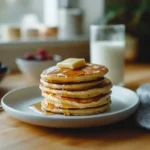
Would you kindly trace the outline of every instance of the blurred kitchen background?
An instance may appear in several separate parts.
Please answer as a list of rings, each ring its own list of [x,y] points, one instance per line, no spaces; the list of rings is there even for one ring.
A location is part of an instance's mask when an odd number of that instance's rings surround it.
[[[137,62],[150,63],[150,4],[150,0],[80,0],[0,0],[0,60],[10,68],[15,70],[16,66],[15,61],[16,57],[22,56],[27,52],[35,52],[39,48],[45,48],[53,54],[57,54],[61,55],[63,59],[70,57],[84,57],[88,62],[90,57],[89,54],[89,33],[91,24],[125,24],[126,28],[126,40],[125,59],[126,63],[133,63]]]

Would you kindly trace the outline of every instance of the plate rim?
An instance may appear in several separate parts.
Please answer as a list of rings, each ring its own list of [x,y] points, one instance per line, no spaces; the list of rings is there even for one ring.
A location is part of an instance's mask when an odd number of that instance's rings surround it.
[[[42,119],[46,119],[61,120],[59,119],[68,120],[72,120],[89,119],[94,119],[92,118],[96,119],[104,117],[107,117],[120,114],[125,113],[125,112],[130,110],[134,108],[139,106],[140,100],[139,102],[139,98],[136,93],[132,90],[125,87],[117,86],[118,85],[113,85],[113,88],[119,88],[127,90],[133,93],[134,95],[135,93],[136,99],[137,97],[136,103],[135,103],[132,105],[128,107],[117,111],[105,113],[96,114],[92,115],[78,116],[66,116],[64,115],[55,117],[55,115],[46,116],[41,114],[39,116],[38,112],[37,114],[32,114],[28,112],[21,111],[13,108],[4,103],[6,97],[10,94],[12,94],[12,93],[17,91],[22,90],[29,88],[36,88],[40,85],[35,84],[37,85],[27,86],[25,86],[20,88],[16,88],[8,92],[2,97],[1,102],[3,108],[6,112],[9,110],[12,112],[17,113],[20,115],[28,116],[33,117],[37,117],[41,119],[42,117]],[[5,110],[5,109],[6,107],[6,109],[8,110]],[[62,115],[60,114],[59,114],[57,115]]]

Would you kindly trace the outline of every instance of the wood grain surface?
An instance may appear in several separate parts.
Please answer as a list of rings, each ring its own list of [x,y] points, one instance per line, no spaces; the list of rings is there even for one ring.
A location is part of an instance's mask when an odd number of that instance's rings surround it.
[[[139,127],[136,124],[133,116],[124,121],[112,125],[101,127],[82,129],[57,129],[47,128],[30,125],[26,123],[21,122],[9,116],[6,112],[2,111],[0,114],[0,150],[142,150],[140,149],[146,150],[150,150],[150,133],[146,130]],[[138,64],[134,64],[125,66],[125,86],[134,90],[139,86],[144,83],[150,82],[150,65]],[[14,73],[7,76],[0,84],[0,95],[1,97],[8,91],[12,89],[30,85],[35,84],[28,81],[25,77],[18,73]]]

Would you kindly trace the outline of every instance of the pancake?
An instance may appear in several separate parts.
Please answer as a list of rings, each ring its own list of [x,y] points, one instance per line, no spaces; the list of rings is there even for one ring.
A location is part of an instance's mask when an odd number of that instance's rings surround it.
[[[61,97],[58,95],[53,94],[51,95],[50,93],[50,95],[46,93],[42,93],[42,96],[48,101],[46,102],[50,104],[54,104],[58,107],[69,108],[80,108],[80,109],[84,108],[88,108],[101,106],[110,102],[110,96],[111,92],[108,92],[110,93],[99,95],[99,96],[87,99],[77,99],[73,98]],[[109,101],[108,99],[109,97]]]
[[[47,69],[42,72],[41,77],[42,79],[48,82],[57,83],[74,83],[90,81],[96,80],[104,76],[108,71],[108,69],[104,66],[95,64],[87,63],[86,62],[86,66],[80,69],[74,70],[67,68],[59,68],[56,66],[51,67]]]
[[[69,109],[64,109],[56,106],[52,104],[47,103],[46,99],[45,101],[44,99],[41,103],[42,109],[48,112],[52,112],[54,113],[68,115],[72,115],[76,116],[77,114],[77,116],[90,115],[104,112],[108,110],[109,108],[109,104],[104,105],[99,107],[88,108],[84,109],[71,109],[67,110]]]
[[[107,72],[108,72],[108,68],[104,66],[95,64],[87,63],[85,63],[85,60],[81,59],[74,58],[70,58],[61,62],[55,66],[49,68],[45,70],[41,73],[40,86],[41,92],[44,99],[41,103],[41,107],[44,111],[58,114],[71,115],[79,115],[77,116],[96,114],[104,112],[108,110],[111,102],[111,92],[112,84],[110,80],[104,77]]]
[[[42,84],[47,87],[49,88],[61,90],[63,88],[65,90],[70,90],[72,91],[77,90],[75,91],[79,90],[83,90],[90,89],[92,87],[96,86],[100,84],[104,81],[104,78],[103,77],[95,81],[93,81],[82,83],[72,83],[62,84],[50,83],[42,79],[40,80],[41,84]]]
[[[44,92],[45,92],[49,94],[56,94],[64,97],[75,98],[89,98],[97,96],[101,94],[104,94],[109,92],[112,86],[112,85],[109,79],[105,79],[102,83],[103,84],[101,84],[96,87],[86,90],[75,91],[59,90],[49,88],[41,84],[40,87],[41,91]]]

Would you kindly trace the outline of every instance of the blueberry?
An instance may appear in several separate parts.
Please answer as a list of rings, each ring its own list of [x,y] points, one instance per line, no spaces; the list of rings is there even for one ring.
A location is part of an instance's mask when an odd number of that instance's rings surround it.
[[[1,66],[0,69],[0,73],[3,73],[7,72],[8,68],[5,66]]]

